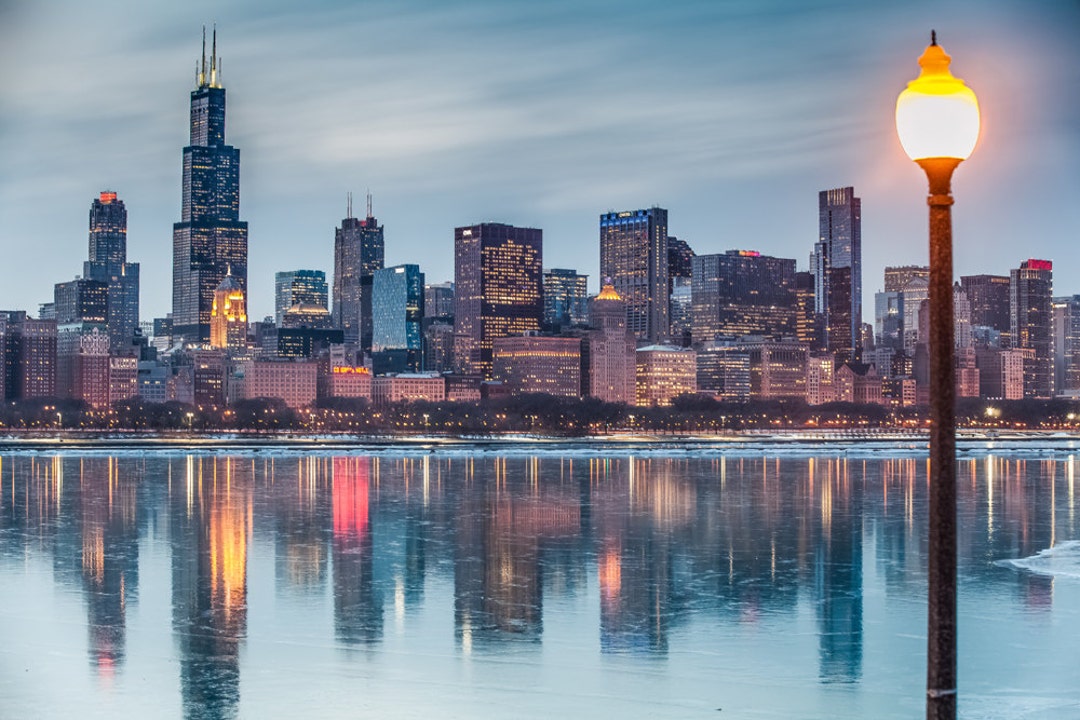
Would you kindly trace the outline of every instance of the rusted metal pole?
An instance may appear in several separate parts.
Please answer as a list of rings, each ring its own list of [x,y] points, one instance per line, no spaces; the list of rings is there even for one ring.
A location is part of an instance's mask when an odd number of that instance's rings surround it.
[[[929,292],[930,336],[929,340],[931,429],[930,444],[927,686],[926,716],[928,720],[955,720],[957,711],[957,526],[955,436],[954,325],[951,208],[951,177],[960,160],[944,157],[918,161],[929,179],[929,228],[930,274]]]

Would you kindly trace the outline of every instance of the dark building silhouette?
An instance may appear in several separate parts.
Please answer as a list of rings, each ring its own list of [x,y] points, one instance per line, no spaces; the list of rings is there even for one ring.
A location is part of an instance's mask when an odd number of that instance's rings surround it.
[[[668,210],[657,207],[633,211],[613,212],[600,215],[600,273],[602,283],[610,282],[617,293],[626,302],[628,326],[638,339],[659,342],[669,334],[669,284]]]
[[[83,274],[86,278],[103,282],[107,285],[107,330],[112,348],[116,349],[130,346],[139,324],[140,264],[127,262],[127,212],[123,201],[118,198],[116,192],[104,191],[93,202],[89,217],[89,258],[84,264]]]
[[[342,329],[346,344],[359,345],[364,351],[370,351],[372,330],[371,299],[373,273],[384,267],[384,229],[373,216],[371,194],[367,198],[367,214],[364,220],[353,217],[351,193],[345,218],[335,232],[333,292],[333,305],[332,316],[334,325]]]
[[[861,354],[862,299],[861,272],[861,199],[854,196],[854,187],[844,187],[819,192],[819,239],[811,256],[811,271],[815,277],[815,295],[818,314],[823,316],[824,343],[826,350],[842,360],[858,360]]]
[[[455,228],[455,333],[454,360],[459,372],[491,379],[493,343],[495,339],[539,330],[543,319],[542,274],[542,230],[494,223]]]
[[[212,306],[215,290],[230,271],[247,298],[248,227],[246,222],[239,220],[239,185],[240,163],[239,150],[226,144],[226,92],[221,81],[215,30],[210,63],[207,68],[204,35],[202,60],[190,102],[190,141],[183,151],[182,207],[181,221],[173,225],[173,333],[192,345],[209,343]]]
[[[1010,346],[1007,337],[1011,330],[1010,296],[1009,297],[1010,281],[1009,276],[989,275],[960,276],[961,289],[966,293],[971,308],[971,326],[981,326],[993,328],[1004,335],[1003,345]]]

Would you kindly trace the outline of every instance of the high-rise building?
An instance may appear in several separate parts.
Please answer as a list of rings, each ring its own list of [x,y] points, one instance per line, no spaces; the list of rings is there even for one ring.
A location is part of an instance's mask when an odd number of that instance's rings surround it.
[[[108,311],[108,286],[106,282],[85,278],[78,278],[71,281],[55,284],[54,289],[54,305],[55,319],[58,324],[79,323],[83,322],[103,325],[107,323]]]
[[[210,346],[214,348],[226,349],[232,352],[240,351],[246,348],[248,329],[245,294],[236,279],[228,272],[215,290],[211,312],[211,323]]]
[[[206,63],[206,46],[204,33],[202,59],[190,99],[190,141],[183,151],[182,207],[181,221],[173,225],[173,332],[187,343],[204,345],[210,341],[210,323],[215,290],[230,271],[243,293],[247,296],[248,224],[239,219],[240,154],[238,149],[226,144],[226,92],[221,81],[215,29],[209,68]]]
[[[706,393],[719,400],[742,402],[749,400],[751,392],[751,370],[749,353],[735,345],[719,345],[710,343],[697,351],[697,392]]]
[[[954,334],[955,348],[959,350],[971,348],[973,344],[970,302],[958,283],[954,283]]]
[[[1054,326],[1054,348],[1055,386],[1057,394],[1069,394],[1075,396],[1080,389],[1080,295],[1053,298]]]
[[[104,282],[108,285],[107,321],[110,344],[113,349],[129,346],[139,324],[139,306],[140,264],[127,262],[127,212],[123,201],[118,198],[116,192],[104,191],[93,201],[89,216],[89,259],[84,264],[84,277]]]
[[[861,199],[855,196],[853,187],[843,187],[819,192],[819,238],[811,257],[811,270],[815,277],[815,294],[818,313],[823,316],[824,343],[826,350],[845,360],[858,360],[861,350],[860,338],[862,319],[861,252]]]
[[[692,336],[695,343],[709,342],[721,337],[734,338],[755,335],[777,338],[796,336],[795,278],[795,260],[765,256],[756,251],[731,250],[723,254],[697,255],[692,262]]]
[[[930,272],[929,267],[909,265],[910,266],[888,266],[884,268],[884,292],[888,293],[893,292],[900,292],[913,278],[921,278],[929,282]]]
[[[904,345],[903,324],[904,312],[903,293],[899,291],[887,291],[875,293],[875,340],[878,346],[894,349],[902,349]]]
[[[325,272],[317,270],[295,270],[275,272],[275,312],[276,324],[280,326],[284,315],[289,309],[298,304],[314,305],[329,309],[328,300],[328,287]]]
[[[591,300],[589,307],[589,320],[591,328],[583,345],[583,364],[586,374],[583,380],[583,387],[586,395],[598,398],[606,402],[634,404],[636,400],[636,344],[634,336],[628,329],[625,303],[610,284],[605,284],[599,294]]]
[[[795,273],[794,299],[796,331],[795,336],[799,342],[815,350],[821,348],[821,323],[816,308],[814,275],[806,270]]]
[[[629,329],[640,339],[657,342],[667,336],[669,329],[668,210],[657,207],[635,211],[611,212],[600,216],[600,272],[603,283],[610,282],[626,304]]]
[[[376,373],[395,372],[420,372],[423,368],[423,351],[422,322],[424,314],[425,288],[424,275],[416,264],[406,264],[378,270],[373,273],[372,294],[372,354]]]
[[[901,289],[900,305],[902,309],[902,320],[903,348],[908,355],[914,355],[916,345],[920,342],[928,342],[927,337],[920,337],[919,322],[918,314],[923,305],[929,298],[929,281],[922,277],[916,276],[907,282]]]
[[[449,282],[434,284],[425,285],[425,301],[424,306],[425,318],[444,318],[452,321],[454,314],[454,284]]]
[[[333,306],[332,315],[335,326],[343,330],[346,344],[359,345],[364,351],[370,351],[372,326],[371,311],[371,278],[373,273],[384,267],[384,229],[373,216],[371,194],[367,195],[367,212],[364,220],[353,217],[351,193],[348,200],[346,217],[335,231],[333,292]]]
[[[588,275],[582,275],[571,269],[552,268],[543,272],[544,326],[556,332],[573,325],[584,325],[587,321],[587,310],[588,294],[587,287]]]
[[[10,311],[2,314],[6,321],[5,346],[5,392],[7,399],[56,397],[57,325],[55,320],[29,319],[23,311]]]
[[[494,339],[539,330],[543,317],[542,278],[542,230],[532,228],[520,228],[503,224],[486,223],[455,229],[455,362],[460,372],[490,379],[492,371],[492,344]]]
[[[993,328],[1006,336],[1002,340],[1002,344],[1008,346],[1008,338],[1011,322],[1010,297],[1010,280],[1009,276],[991,275],[973,275],[960,277],[961,287],[965,293],[971,306],[972,326]]]
[[[1052,262],[1048,260],[1030,259],[1021,263],[1020,267],[1010,271],[1010,337],[1013,348],[1034,350],[1034,355],[1029,362],[1025,362],[1024,381],[1024,397],[1051,398],[1054,394],[1054,366],[1052,291]]]

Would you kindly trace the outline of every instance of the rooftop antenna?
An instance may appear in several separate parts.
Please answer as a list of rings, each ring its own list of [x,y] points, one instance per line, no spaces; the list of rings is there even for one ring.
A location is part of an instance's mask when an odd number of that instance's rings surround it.
[[[367,204],[367,218],[373,218],[372,207],[372,195],[369,188],[366,195]]]
[[[349,219],[353,218],[352,201],[352,192],[347,192],[347,213],[346,218]]]
[[[205,25],[202,26],[202,53],[201,64],[199,74],[199,85],[201,86],[205,84],[206,72],[206,40]]]
[[[217,66],[216,43],[216,22],[213,26],[212,43],[211,63],[210,80],[210,84],[213,88],[217,86]]]

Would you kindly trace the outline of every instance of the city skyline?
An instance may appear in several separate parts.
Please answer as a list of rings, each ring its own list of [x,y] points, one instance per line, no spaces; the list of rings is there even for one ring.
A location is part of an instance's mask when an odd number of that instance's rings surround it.
[[[890,119],[896,93],[911,76],[931,25],[955,58],[954,69],[980,94],[987,126],[972,161],[957,176],[956,274],[1004,273],[1027,257],[1050,257],[1062,270],[1080,265],[1080,251],[1070,241],[1080,223],[1080,210],[1069,206],[1080,185],[1073,168],[1080,157],[1075,101],[1065,99],[1077,82],[1078,52],[1067,40],[1080,11],[1072,4],[978,6],[968,2],[930,12],[930,4],[852,13],[845,2],[810,13],[779,2],[763,10],[678,4],[664,9],[594,3],[563,12],[472,3],[451,7],[370,5],[361,10],[324,4],[297,15],[274,9],[192,7],[166,15],[131,8],[122,27],[96,25],[110,14],[97,5],[90,15],[46,3],[8,5],[3,26],[16,29],[0,51],[6,61],[32,54],[36,60],[13,78],[0,114],[5,171],[0,171],[0,230],[13,254],[0,281],[1,306],[35,311],[66,270],[26,271],[41,254],[69,255],[85,243],[85,201],[107,188],[120,192],[130,210],[129,256],[143,266],[143,318],[161,316],[169,309],[169,228],[178,215],[179,148],[185,145],[183,120],[202,23],[217,17],[224,81],[231,90],[229,133],[245,160],[242,218],[251,222],[251,316],[273,314],[273,273],[295,267],[332,270],[333,236],[348,191],[373,190],[389,228],[386,264],[421,261],[431,283],[453,277],[452,228],[489,220],[544,229],[546,265],[578,269],[598,288],[595,217],[607,209],[660,205],[671,210],[670,231],[704,254],[742,247],[799,260],[800,270],[815,236],[814,192],[852,184],[864,201],[864,322],[883,266],[925,262],[924,191],[919,173],[900,151]],[[360,24],[371,29],[367,54],[352,50],[332,61],[332,40]],[[465,32],[495,34],[480,55],[454,40]],[[656,38],[658,53],[642,57],[632,52],[645,32]],[[1079,292],[1062,273],[1055,294]],[[297,89],[283,106],[278,88],[283,83]],[[835,105],[854,109],[838,119]]]

